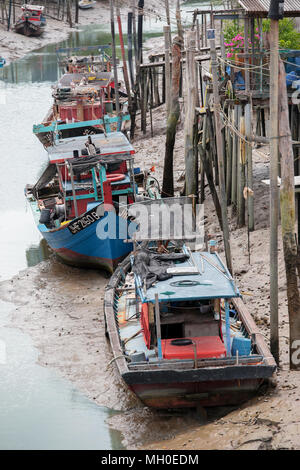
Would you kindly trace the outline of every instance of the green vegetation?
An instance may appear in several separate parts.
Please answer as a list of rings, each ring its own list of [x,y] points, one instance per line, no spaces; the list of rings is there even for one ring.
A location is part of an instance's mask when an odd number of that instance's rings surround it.
[[[294,18],[285,18],[279,22],[279,45],[281,49],[294,49],[300,50],[300,34],[297,30],[295,20]],[[225,44],[232,44],[233,39],[239,36],[243,38],[244,32],[242,26],[238,27],[238,22],[229,21],[224,29],[224,34]],[[270,29],[270,20],[265,19],[263,22],[263,32],[268,32]],[[255,24],[255,30],[256,40],[259,38],[258,33],[258,28]]]
[[[281,49],[294,49],[300,50],[300,34],[297,30],[295,20],[294,18],[285,18],[279,22],[279,45]],[[263,31],[267,33],[270,29],[270,20],[263,20]]]

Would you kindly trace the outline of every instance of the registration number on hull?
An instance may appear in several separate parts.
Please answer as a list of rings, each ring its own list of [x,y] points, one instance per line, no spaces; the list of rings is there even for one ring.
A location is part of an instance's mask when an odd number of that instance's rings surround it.
[[[75,234],[83,230],[89,226],[103,217],[104,213],[104,209],[103,205],[99,205],[99,206],[85,213],[81,216],[73,220],[68,226],[68,228],[72,234]]]

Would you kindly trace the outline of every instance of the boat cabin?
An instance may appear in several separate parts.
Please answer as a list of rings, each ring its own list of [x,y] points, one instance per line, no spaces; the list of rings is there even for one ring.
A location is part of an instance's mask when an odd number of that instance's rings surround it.
[[[84,136],[71,139],[65,139],[54,146],[48,148],[49,164],[37,183],[31,188],[27,188],[27,194],[33,194],[37,202],[37,210],[40,214],[40,223],[44,223],[49,228],[57,228],[63,225],[103,204],[109,204],[117,208],[119,199],[122,195],[124,204],[131,204],[134,200],[136,188],[134,181],[133,158],[134,151],[131,145],[122,133],[110,133],[112,134],[89,137]]]
[[[101,72],[110,72],[112,68],[111,62],[111,58],[106,51],[111,49],[111,45],[99,45],[97,46],[84,46],[69,48],[60,48],[56,50],[58,61],[58,65],[64,69],[65,73],[78,73]],[[83,55],[83,53],[88,54],[89,55]]]
[[[143,334],[143,342],[140,337],[140,344],[146,357],[151,357],[151,361],[172,359],[182,360],[189,359],[197,361],[212,358],[223,358],[232,356],[231,322],[237,323],[234,312],[230,319],[230,299],[240,296],[231,276],[216,252],[193,252],[186,246],[179,247],[169,242],[167,246],[168,253],[159,253],[156,248],[138,249],[133,256],[133,270],[137,296],[141,305],[140,318]],[[244,344],[252,341],[244,338]],[[152,354],[156,348],[157,354]],[[240,338],[244,337],[241,332]]]
[[[100,119],[107,113],[112,111],[113,107],[112,93],[113,77],[110,72],[102,72],[92,73],[71,73],[63,75],[54,89],[53,94],[54,99],[53,112],[53,117],[58,123],[67,122],[90,121]]]

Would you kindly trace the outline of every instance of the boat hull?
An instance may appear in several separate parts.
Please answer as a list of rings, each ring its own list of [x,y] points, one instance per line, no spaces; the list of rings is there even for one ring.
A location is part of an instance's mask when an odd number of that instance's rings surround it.
[[[44,32],[45,26],[43,23],[38,24],[34,24],[31,22],[27,20],[20,20],[15,26],[14,28],[16,32],[22,34],[26,36],[36,36],[34,37],[40,36]]]
[[[124,238],[106,238],[102,239],[97,236],[97,226],[99,222],[96,222],[77,233],[73,234],[67,226],[55,230],[48,230],[46,226],[42,224],[38,225],[40,232],[51,248],[60,259],[67,264],[79,267],[103,269],[112,273],[120,261],[132,250],[133,246],[131,243],[124,243]],[[127,221],[116,216],[118,230],[121,224],[127,224]]]
[[[248,371],[234,371],[226,370],[226,380],[213,380],[213,370],[193,370],[187,371],[183,374],[175,371],[163,371],[164,380],[160,380],[159,373],[155,372],[152,377],[144,373],[138,373],[137,377],[131,376],[132,372],[123,375],[122,377],[129,387],[146,406],[157,409],[189,408],[202,407],[229,406],[237,406],[247,401],[256,395],[259,389],[273,374],[274,368],[249,367],[241,366]],[[205,375],[209,376],[209,379],[204,379]],[[165,379],[171,381],[166,384]],[[179,377],[180,374],[186,377]],[[240,374],[242,378],[238,378]],[[233,377],[230,378],[231,373]]]

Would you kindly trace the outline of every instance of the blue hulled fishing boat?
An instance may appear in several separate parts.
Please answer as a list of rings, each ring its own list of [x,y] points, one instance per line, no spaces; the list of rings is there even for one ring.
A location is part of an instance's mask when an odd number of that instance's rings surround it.
[[[55,145],[48,147],[49,164],[34,186],[26,185],[25,193],[32,210],[36,224],[41,234],[55,253],[65,262],[77,266],[102,268],[111,272],[116,266],[132,249],[132,243],[124,243],[128,239],[127,228],[127,217],[122,214],[122,207],[132,204],[135,200],[136,186],[134,178],[133,159],[134,150],[124,135],[119,132],[97,135],[92,138],[84,136],[61,140]]]

